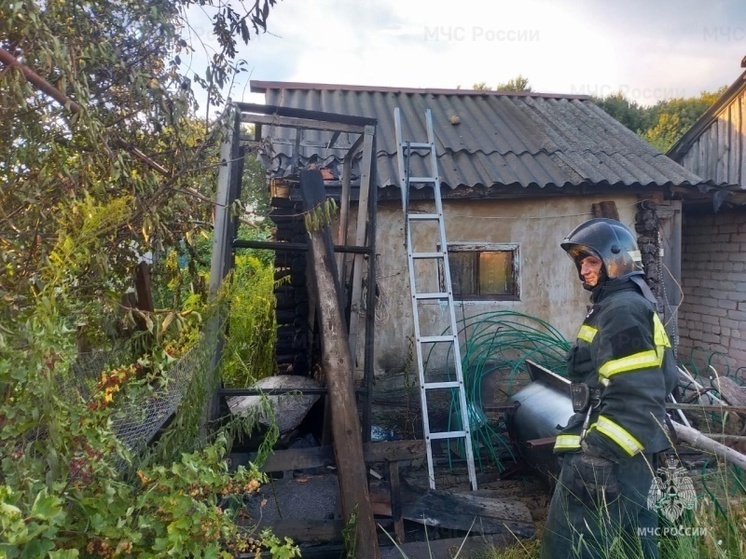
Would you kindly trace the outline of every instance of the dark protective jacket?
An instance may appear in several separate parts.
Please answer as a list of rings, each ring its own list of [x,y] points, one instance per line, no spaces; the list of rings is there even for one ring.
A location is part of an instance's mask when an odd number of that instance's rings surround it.
[[[642,452],[647,454],[659,452],[671,446],[666,433],[664,400],[677,384],[676,364],[665,329],[653,306],[629,278],[607,281],[593,290],[591,297],[593,305],[578,332],[577,339],[568,356],[568,377],[573,382],[583,382],[600,391],[600,402],[592,412],[585,441],[603,455],[614,461],[634,456]],[[578,451],[581,444],[580,436],[586,413],[575,413],[557,439],[554,452]]]

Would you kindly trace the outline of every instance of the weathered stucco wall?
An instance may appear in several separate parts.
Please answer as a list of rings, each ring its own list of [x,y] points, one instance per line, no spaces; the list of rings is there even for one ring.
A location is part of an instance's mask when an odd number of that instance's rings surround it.
[[[511,200],[444,201],[447,243],[514,243],[519,246],[520,270],[520,301],[456,301],[457,318],[498,310],[511,310],[541,318],[557,328],[569,339],[574,338],[579,324],[585,316],[589,294],[583,290],[572,262],[558,244],[576,225],[592,217],[591,204],[611,199],[607,195],[596,197],[574,197],[543,199]],[[375,339],[375,376],[402,371],[412,356],[411,350],[414,334],[401,205],[397,202],[379,203],[376,238],[378,298]],[[636,195],[614,198],[622,221],[634,230]],[[362,355],[363,348],[360,344],[357,355]],[[447,325],[444,317],[441,329]]]
[[[722,374],[733,373],[740,367],[746,366],[746,249],[746,215],[741,211],[703,215],[685,214],[682,239],[682,286],[684,297],[679,314],[680,320],[679,359],[687,363],[692,362],[699,371],[706,371],[708,361]]]

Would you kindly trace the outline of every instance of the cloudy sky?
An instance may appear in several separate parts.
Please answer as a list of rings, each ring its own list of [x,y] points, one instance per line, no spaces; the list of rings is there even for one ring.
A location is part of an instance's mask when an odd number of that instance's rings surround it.
[[[746,53],[746,3],[741,0],[525,0],[279,0],[270,14],[268,32],[240,47],[240,57],[246,60],[246,70],[231,90],[232,99],[262,103],[263,96],[249,93],[249,80],[436,88],[470,88],[481,81],[492,87],[522,74],[537,92],[589,94],[603,96],[619,91],[645,106],[665,98],[694,96],[732,83],[741,74],[740,61]],[[209,26],[204,14],[194,13],[194,27]],[[198,68],[198,57],[192,63]]]

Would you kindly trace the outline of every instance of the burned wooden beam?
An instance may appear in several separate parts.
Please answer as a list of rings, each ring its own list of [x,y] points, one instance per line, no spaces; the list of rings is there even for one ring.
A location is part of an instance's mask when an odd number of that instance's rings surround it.
[[[317,230],[309,230],[312,266],[321,326],[322,365],[329,394],[334,452],[337,466],[343,518],[355,527],[355,558],[360,559],[378,559],[380,555],[367,484],[367,473],[363,453],[361,427],[355,399],[352,373],[353,363],[348,341],[347,329],[342,315],[341,292],[339,285],[328,224],[321,224]],[[325,202],[323,179],[319,171],[301,171],[300,183],[306,209],[310,210]]]

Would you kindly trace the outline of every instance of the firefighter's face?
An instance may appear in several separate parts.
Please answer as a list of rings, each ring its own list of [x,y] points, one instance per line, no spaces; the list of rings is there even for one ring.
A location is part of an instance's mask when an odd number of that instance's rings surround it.
[[[603,264],[601,260],[595,256],[589,255],[581,260],[580,265],[580,274],[584,282],[587,286],[594,287],[601,281]]]

